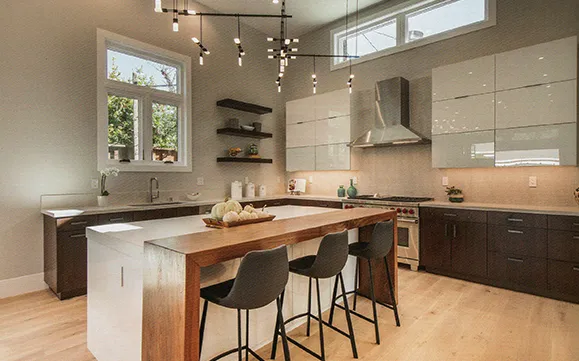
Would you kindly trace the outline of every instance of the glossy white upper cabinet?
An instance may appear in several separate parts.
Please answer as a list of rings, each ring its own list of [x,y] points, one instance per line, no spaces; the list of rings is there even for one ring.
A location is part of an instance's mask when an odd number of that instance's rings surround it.
[[[432,86],[433,87],[432,100],[437,101],[449,99],[453,99],[459,97],[493,92],[495,89],[495,59],[493,55],[432,69]]]
[[[496,55],[496,72],[497,90],[502,90],[518,88],[531,85],[551,83],[561,81],[575,79],[577,78],[577,37],[571,37],[503,53]]]
[[[343,89],[314,96],[315,102],[315,116],[317,120],[350,115],[350,95],[348,89]]]
[[[496,131],[496,157],[495,166],[500,167],[543,166],[577,166],[577,127],[576,123],[566,124],[519,128],[499,130]]]
[[[286,127],[286,147],[289,148],[301,147],[310,146],[314,146],[316,142],[316,122],[312,121],[308,122],[295,124],[288,124]]]
[[[573,123],[577,121],[577,84],[576,80],[568,81],[550,84],[504,91],[496,93],[497,108],[496,117],[496,129],[543,125],[567,123]]]
[[[494,129],[495,123],[495,97],[494,93],[472,96],[464,98],[454,99],[432,103],[432,135],[458,133],[488,130]]]
[[[312,96],[307,98],[286,102],[286,124],[296,124],[296,123],[312,121],[316,119],[315,114],[315,97]]]
[[[433,168],[463,168],[494,167],[494,149],[495,133],[493,129],[492,131],[487,131],[457,134],[435,135],[432,138],[432,164]]]
[[[316,145],[321,145],[341,143],[350,143],[350,116],[343,116],[341,117],[332,118],[315,121],[315,131]]]
[[[293,148],[286,148],[286,171],[290,172],[297,171],[312,171],[316,169],[316,148],[313,146],[309,147]]]
[[[350,170],[350,148],[345,144],[334,144],[332,145],[326,145],[316,146],[316,170]]]

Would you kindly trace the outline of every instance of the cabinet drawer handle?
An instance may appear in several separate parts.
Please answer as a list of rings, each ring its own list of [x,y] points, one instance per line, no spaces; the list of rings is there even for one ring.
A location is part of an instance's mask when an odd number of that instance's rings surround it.
[[[445,223],[445,237],[448,237],[448,225],[449,224]]]
[[[467,95],[463,96],[458,96],[453,99],[462,99],[470,97]]]
[[[529,85],[522,87],[525,88],[530,88],[537,87],[543,85],[543,83],[539,83],[537,84]]]
[[[76,234],[70,235],[70,238],[84,238],[86,236],[83,232],[83,234]]]
[[[444,213],[444,216],[452,217],[456,217],[459,215],[455,214],[449,213]]]
[[[457,228],[456,224],[454,225],[453,226],[453,237],[456,238],[457,236]]]
[[[573,271],[575,271],[579,272],[579,267],[575,266],[574,268],[573,266]]]
[[[508,233],[515,234],[524,234],[524,232],[522,231],[514,230],[510,230],[509,228]]]
[[[124,268],[125,267],[121,266],[120,279],[120,286],[123,287],[124,287]]]
[[[78,221],[74,222],[72,222],[69,224],[73,226],[82,225],[86,225],[87,223],[87,221]]]
[[[124,221],[124,218],[122,217],[118,218],[110,218],[109,221],[112,222]]]
[[[511,262],[523,263],[523,260],[522,259],[514,258],[509,257],[509,258],[506,259]]]
[[[521,222],[525,221],[523,219],[513,218],[507,218],[507,221],[512,222]]]
[[[579,223],[573,223],[573,226],[579,226]]]
[[[573,239],[579,240],[579,236],[573,236]]]

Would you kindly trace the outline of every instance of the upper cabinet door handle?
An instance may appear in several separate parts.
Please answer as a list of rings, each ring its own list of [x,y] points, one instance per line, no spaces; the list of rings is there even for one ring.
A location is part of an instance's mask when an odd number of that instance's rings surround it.
[[[453,99],[462,99],[470,97],[467,95],[463,95],[465,96],[458,96]]]
[[[118,218],[110,218],[109,221],[112,222],[124,221],[124,218],[122,217]]]
[[[573,223],[573,226],[579,226],[579,223]]]
[[[523,231],[515,230],[510,230],[509,228],[508,233],[517,234],[524,234],[524,232]]]
[[[541,83],[537,83],[539,84],[536,84],[524,86],[524,88],[528,88],[537,87],[545,84]]]
[[[525,221],[523,219],[513,218],[507,218],[507,221],[512,222],[521,222]]]
[[[75,234],[68,236],[71,238],[83,238],[87,236],[83,233],[84,234]]]
[[[444,213],[444,216],[455,217],[459,216],[456,214],[449,213]]]
[[[579,240],[579,236],[573,236],[573,239]]]
[[[87,223],[87,221],[77,221],[69,223],[73,226],[80,225],[86,225]]]
[[[573,267],[573,271],[575,271],[579,272],[579,267]]]
[[[506,259],[509,261],[514,262],[523,263],[523,260],[522,259],[514,258],[513,258],[510,257]]]

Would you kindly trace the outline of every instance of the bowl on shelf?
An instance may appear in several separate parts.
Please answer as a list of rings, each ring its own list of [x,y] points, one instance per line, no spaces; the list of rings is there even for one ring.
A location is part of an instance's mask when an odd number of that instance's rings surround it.
[[[241,125],[241,129],[248,131],[254,131],[255,129],[255,127],[254,126],[246,125]]]
[[[200,195],[200,193],[187,193],[186,195],[189,200],[191,201],[195,201],[199,199]]]

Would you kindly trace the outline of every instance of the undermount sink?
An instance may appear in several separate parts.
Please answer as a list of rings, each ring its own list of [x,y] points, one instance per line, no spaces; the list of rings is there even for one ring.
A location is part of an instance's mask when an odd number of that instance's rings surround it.
[[[157,206],[172,205],[176,205],[184,203],[185,202],[175,201],[173,202],[169,202],[151,203],[134,204],[130,204],[129,206],[136,207],[144,207]]]

